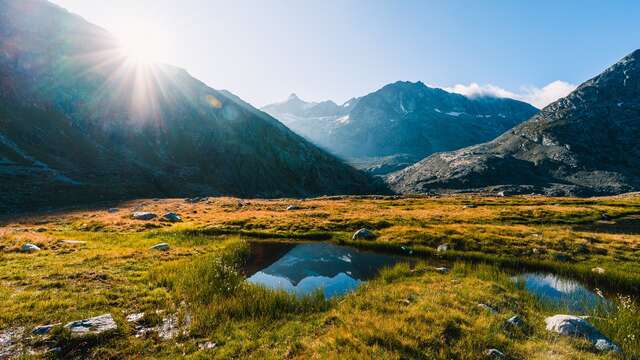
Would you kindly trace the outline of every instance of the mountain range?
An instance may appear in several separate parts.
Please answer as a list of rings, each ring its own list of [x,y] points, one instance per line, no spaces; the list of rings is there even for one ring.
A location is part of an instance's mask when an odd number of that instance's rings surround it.
[[[374,174],[384,174],[409,165],[432,153],[457,149],[489,140],[534,115],[538,110],[529,104],[511,99],[486,96],[468,97],[427,86],[421,82],[406,82],[398,81],[360,98],[354,98],[341,105],[328,101],[316,103],[303,101],[294,94],[283,102],[266,106],[261,109],[277,118],[294,131],[316,144],[359,167],[365,169]]]
[[[388,176],[387,180],[393,189],[402,193],[454,192],[463,191],[503,191],[513,193],[543,193],[549,195],[577,195],[581,196],[614,194],[640,190],[640,50],[636,50],[597,76],[585,82],[569,95],[551,104],[527,121],[509,130],[492,141],[451,152],[444,152],[432,155],[414,165]]]
[[[0,0],[0,212],[109,199],[162,196],[229,195],[259,197],[308,196],[330,194],[385,192],[384,186],[313,145],[267,114],[256,109],[229,92],[214,90],[181,69],[164,64],[141,64],[131,60],[123,53],[118,42],[110,33],[55,5],[43,0]]]

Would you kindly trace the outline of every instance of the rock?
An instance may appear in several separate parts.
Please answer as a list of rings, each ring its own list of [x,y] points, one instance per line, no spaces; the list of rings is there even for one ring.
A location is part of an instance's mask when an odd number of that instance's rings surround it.
[[[505,191],[501,191],[497,193],[497,196],[500,197],[505,197],[506,195]]]
[[[65,328],[69,330],[73,336],[97,335],[116,330],[117,326],[111,314],[105,314],[96,317],[74,321],[65,325]]]
[[[591,324],[584,319],[573,315],[562,315],[560,314],[545,318],[546,328],[548,331],[555,332],[564,336],[570,336],[583,337],[589,341],[600,351],[606,351],[621,352],[620,348]]]
[[[10,359],[19,356],[23,349],[20,340],[24,333],[24,327],[18,327],[16,328],[11,328],[1,331],[0,332],[0,359]]]
[[[437,247],[437,252],[439,253],[443,253],[447,251],[448,251],[448,244],[442,244]]]
[[[151,220],[157,217],[157,216],[155,213],[149,212],[135,211],[137,212],[133,212],[132,217],[137,220]]]
[[[21,246],[20,250],[22,252],[28,253],[33,252],[40,251],[41,249],[37,246],[33,244],[28,243]]]
[[[444,274],[445,274],[449,272],[449,269],[445,267],[437,267],[433,269],[436,271]]]
[[[142,312],[138,313],[133,313],[126,316],[126,321],[135,323],[140,321],[144,316],[144,313]]]
[[[32,330],[32,334],[37,335],[43,335],[47,334],[54,328],[63,324],[61,323],[54,323],[56,324],[41,325],[36,327]]]
[[[399,298],[398,303],[402,304],[406,306],[409,306],[411,303],[412,302],[408,299],[400,299]]]
[[[479,303],[478,306],[479,307],[485,310],[486,310],[491,313],[497,313],[497,310],[492,307],[488,305],[483,303]]]
[[[165,251],[169,250],[170,247],[168,243],[159,243],[157,244],[152,246],[150,249],[156,250]]]
[[[178,325],[178,319],[176,315],[171,315],[163,319],[162,324],[157,328],[158,336],[163,340],[168,340],[172,339],[177,336],[179,332]]]
[[[119,211],[119,209],[117,208],[110,208],[106,211],[109,213],[115,213]]]
[[[517,315],[516,315],[514,316],[513,316],[506,321],[506,324],[509,326],[517,328],[523,328],[525,325],[525,323],[521,316]]]
[[[493,348],[485,351],[485,356],[489,358],[498,359],[506,358],[506,355],[498,349]]]
[[[467,204],[469,205],[466,205],[462,208],[467,209],[472,209],[477,208],[477,205],[471,204]]]
[[[173,222],[181,222],[182,220],[182,218],[177,214],[173,212],[169,212],[165,214],[164,214],[162,218],[164,221]]]
[[[596,267],[591,269],[592,273],[603,274],[607,271],[603,268],[599,267]]]
[[[209,341],[205,341],[207,342],[201,343],[198,345],[199,349],[204,350],[212,349],[216,347],[217,345],[216,343]]]
[[[375,238],[375,235],[369,230],[365,228],[362,228],[355,232],[352,237],[353,240],[358,240],[362,239],[366,240],[370,240]]]
[[[290,205],[287,207],[287,211],[291,211],[300,210],[300,207],[296,205]]]

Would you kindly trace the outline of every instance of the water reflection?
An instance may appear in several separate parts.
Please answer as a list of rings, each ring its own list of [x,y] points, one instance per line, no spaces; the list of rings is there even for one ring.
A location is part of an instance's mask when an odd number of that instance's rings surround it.
[[[319,290],[323,292],[326,298],[342,295],[354,290],[360,283],[376,276],[381,268],[391,266],[399,262],[408,260],[399,256],[382,254],[359,250],[353,248],[326,243],[307,243],[299,244],[281,243],[277,244],[256,242],[251,244],[251,254],[247,262],[246,270],[249,283],[259,284],[270,288],[284,290],[300,296]]]
[[[576,281],[568,279],[549,273],[523,273],[514,277],[514,280],[523,284],[524,289],[533,294],[542,301],[558,307],[566,309],[571,312],[586,313],[588,310],[602,306],[606,306],[610,303],[605,299]]]

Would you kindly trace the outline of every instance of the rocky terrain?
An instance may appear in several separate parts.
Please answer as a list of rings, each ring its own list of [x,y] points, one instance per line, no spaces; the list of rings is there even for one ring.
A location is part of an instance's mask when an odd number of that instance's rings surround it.
[[[392,189],[404,193],[417,193],[484,190],[517,193],[542,193],[550,195],[595,195],[624,193],[640,189],[640,50],[636,50],[597,76],[585,82],[569,95],[551,104],[524,123],[512,129],[490,142],[454,151],[435,154],[410,167],[389,175],[387,179]]]
[[[538,110],[530,105],[516,100],[491,97],[479,97],[471,98],[427,86],[420,82],[395,82],[365,96],[352,99],[340,106],[330,101],[318,103],[305,102],[294,95],[284,102],[262,108],[296,132],[318,145],[349,161],[356,166],[377,175],[401,169],[435,152],[453,150],[487,141],[532,116]]]
[[[266,114],[252,107],[229,92],[214,90],[179,68],[158,64],[141,64],[127,58],[112,35],[57,6],[42,0],[4,1],[0,2],[0,212],[138,196],[185,196],[223,194],[264,197],[377,192],[385,191],[371,182],[369,178],[303,139]]]

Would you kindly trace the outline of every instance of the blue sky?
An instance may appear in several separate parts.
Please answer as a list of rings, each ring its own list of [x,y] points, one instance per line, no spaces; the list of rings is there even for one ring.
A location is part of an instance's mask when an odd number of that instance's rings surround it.
[[[640,46],[640,1],[542,1],[496,0],[492,1],[332,0],[239,0],[229,1],[207,0],[112,0],[108,1],[76,0],[53,0],[58,4],[111,31],[122,38],[137,38],[137,43],[150,48],[155,59],[185,68],[193,75],[214,88],[229,90],[257,106],[282,100],[292,92],[307,100],[333,99],[338,102],[373,91],[388,83],[400,80],[421,81],[434,86],[452,88],[461,93],[492,92],[541,104],[570,90],[572,84],[581,83]]]

